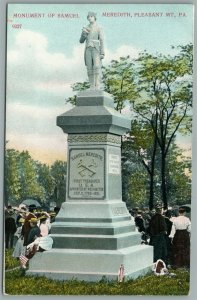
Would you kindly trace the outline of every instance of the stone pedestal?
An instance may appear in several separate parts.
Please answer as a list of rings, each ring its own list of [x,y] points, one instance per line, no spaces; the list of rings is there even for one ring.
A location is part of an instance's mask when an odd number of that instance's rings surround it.
[[[147,272],[151,267],[153,260],[153,247],[140,244],[140,234],[136,231],[134,223],[122,199],[121,180],[121,136],[130,129],[130,120],[114,110],[114,102],[110,95],[101,91],[84,91],[79,93],[75,107],[57,118],[57,125],[61,127],[65,133],[68,133],[68,151],[66,200],[63,204],[56,220],[52,225],[51,234],[54,242],[52,250],[36,254],[30,261],[30,265],[27,274],[36,275],[42,275],[52,278],[62,280],[76,278],[80,280],[96,281],[105,277],[110,280],[117,279],[119,268],[122,263],[125,269],[125,279],[134,278]]]

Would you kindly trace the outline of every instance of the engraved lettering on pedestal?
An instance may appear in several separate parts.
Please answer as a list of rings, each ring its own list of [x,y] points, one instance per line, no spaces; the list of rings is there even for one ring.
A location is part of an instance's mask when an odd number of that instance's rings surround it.
[[[105,179],[104,171],[105,161],[104,153],[104,149],[71,149],[69,157],[69,175],[68,194],[69,198],[76,199],[104,199],[105,193],[104,179]]]
[[[113,215],[117,216],[122,215],[127,213],[127,209],[124,207],[113,207],[112,210]]]
[[[108,168],[108,172],[111,174],[120,175],[120,157],[119,155],[109,154]]]

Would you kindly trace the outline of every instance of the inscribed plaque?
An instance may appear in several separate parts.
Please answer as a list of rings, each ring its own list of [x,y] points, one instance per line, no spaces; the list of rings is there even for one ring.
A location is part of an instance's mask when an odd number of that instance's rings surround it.
[[[69,198],[85,199],[89,198],[98,199],[104,199],[105,194],[104,177],[104,164],[105,160],[104,153],[105,155],[104,149],[71,149],[69,157],[69,169],[68,190],[68,194]]]

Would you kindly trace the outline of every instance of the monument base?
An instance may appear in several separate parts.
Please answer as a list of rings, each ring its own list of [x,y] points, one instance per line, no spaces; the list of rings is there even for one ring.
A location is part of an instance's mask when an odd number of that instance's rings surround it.
[[[26,273],[27,275],[42,276],[56,280],[67,280],[76,279],[80,281],[83,280],[90,282],[97,282],[104,278],[109,281],[113,280],[117,280],[120,266],[122,264],[124,265],[125,273],[125,280],[133,279],[146,274],[151,271],[152,263],[152,247],[145,245],[138,245],[117,250],[104,250],[70,249],[53,249],[49,251],[37,253],[30,261],[29,269]]]
[[[140,232],[136,231],[134,221],[128,211],[124,202],[120,201],[89,201],[84,203],[76,201],[64,202],[58,215],[55,222],[52,224],[51,233],[53,240],[53,249],[49,251],[36,253],[34,257],[29,262],[29,269],[26,273],[27,275],[42,276],[58,280],[68,280],[73,279],[89,281],[98,281],[105,277],[108,280],[117,280],[119,270],[121,265],[124,265],[125,273],[125,280],[144,275],[151,270],[153,259],[153,251],[151,246],[143,245],[140,244],[141,238]]]

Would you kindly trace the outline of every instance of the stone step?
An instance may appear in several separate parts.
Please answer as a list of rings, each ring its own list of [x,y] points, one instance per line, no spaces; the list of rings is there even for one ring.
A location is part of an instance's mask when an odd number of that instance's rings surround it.
[[[140,244],[141,239],[141,235],[137,232],[131,232],[127,233],[112,235],[100,235],[88,234],[84,235],[80,234],[50,234],[53,239],[53,248],[78,249],[104,249],[113,250],[126,247],[133,246],[137,244]]]
[[[83,217],[85,218],[79,217],[74,218],[72,217],[67,218],[63,217],[56,217],[55,219],[55,223],[64,222],[76,222],[93,223],[110,223],[126,221],[130,221],[132,220],[131,216],[124,216],[122,217],[104,218],[91,218]],[[55,225],[54,223],[52,226]]]
[[[106,250],[62,249],[53,249],[49,251],[41,252],[36,253],[34,257],[29,262],[29,270],[25,273],[28,275],[45,276],[49,278],[60,280],[67,280],[75,278],[79,280],[94,281],[101,280],[104,276],[109,280],[117,280],[118,273],[120,265],[124,265],[126,279],[135,278],[150,271],[153,263],[153,252],[151,246],[143,245],[138,245],[117,250]]]
[[[126,225],[121,224],[121,225],[114,227],[113,226],[109,227],[100,226],[96,226],[93,224],[95,226],[89,226],[89,224],[85,226],[84,227],[84,222],[83,224],[73,225],[72,223],[72,227],[69,223],[69,225],[65,225],[65,224],[61,226],[57,225],[58,226],[53,226],[51,230],[51,234],[87,234],[106,235],[114,235],[116,234],[130,232],[135,231],[135,226],[127,223]]]
[[[107,272],[100,272],[102,273],[96,272],[80,272],[72,271],[74,272],[56,271],[48,270],[43,273],[42,269],[37,271],[35,270],[29,271],[29,269],[26,273],[27,276],[31,276],[42,277],[44,276],[49,279],[61,281],[72,280],[74,280],[92,282],[98,282],[102,280],[103,279],[105,279],[109,281],[118,281],[118,273],[117,271],[113,273]],[[126,273],[124,277],[124,281],[127,281],[131,279],[137,279],[138,277],[145,276],[146,274],[151,272],[152,268],[152,264],[148,265],[148,264],[142,268],[135,271],[131,271],[130,273]]]
[[[64,227],[62,226],[71,227],[90,227],[111,228],[115,228],[117,227],[131,225],[135,227],[134,223],[130,220],[123,221],[119,222],[108,223],[108,224],[101,222],[94,222],[86,224],[88,223],[86,222],[79,222],[78,220],[75,222],[53,222],[52,224],[52,228],[55,227]]]

